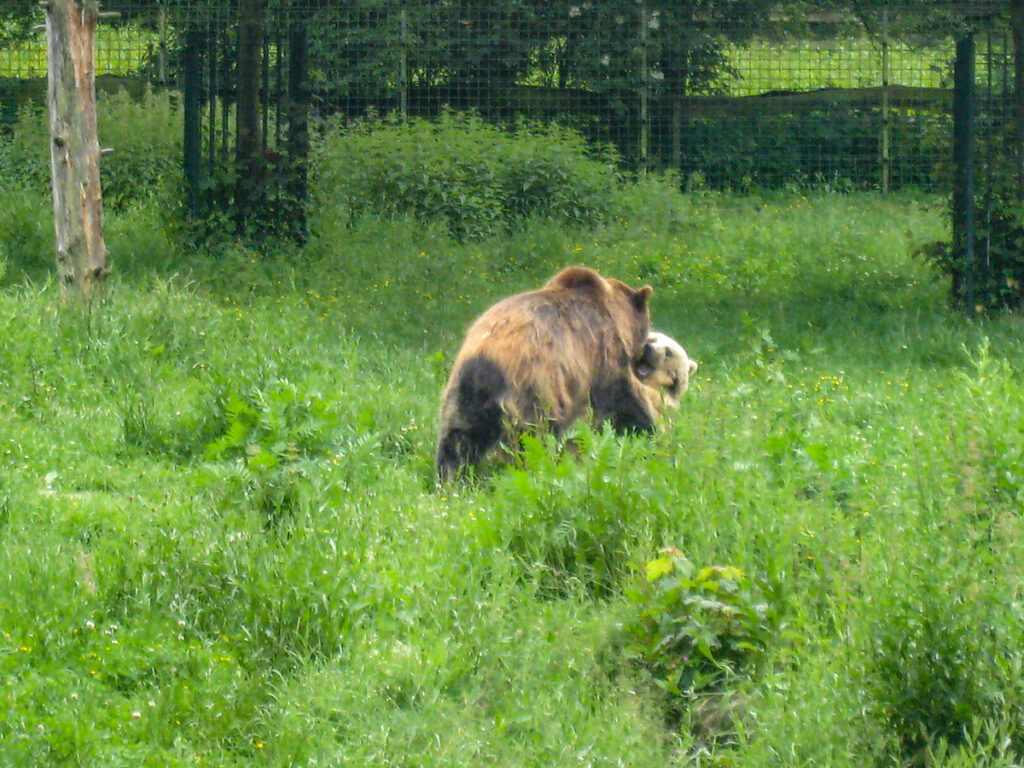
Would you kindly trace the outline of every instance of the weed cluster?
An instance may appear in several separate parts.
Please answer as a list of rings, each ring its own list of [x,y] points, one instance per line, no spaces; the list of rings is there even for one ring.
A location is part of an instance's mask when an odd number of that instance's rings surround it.
[[[599,434],[583,428],[569,438],[570,449],[560,450],[552,440],[523,436],[519,466],[503,472],[494,482],[494,506],[485,518],[474,522],[482,542],[511,553],[542,593],[562,597],[579,589],[600,596],[618,593],[631,556],[649,542],[664,520],[656,502],[659,487],[667,483],[655,467],[650,473],[643,468],[649,448],[641,442],[616,439],[609,428]],[[579,454],[587,457],[581,464]]]
[[[104,150],[101,166],[103,200],[106,208],[119,212],[155,199],[160,205],[176,207],[176,196],[181,185],[182,113],[167,92],[147,91],[139,101],[122,90],[100,100],[97,106],[97,127]],[[49,125],[40,105],[30,103],[21,109],[17,120],[0,142],[0,178],[37,193],[48,193],[50,185]]]

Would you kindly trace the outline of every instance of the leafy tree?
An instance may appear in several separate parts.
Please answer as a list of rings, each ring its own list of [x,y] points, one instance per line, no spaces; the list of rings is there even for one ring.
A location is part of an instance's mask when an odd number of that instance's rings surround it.
[[[634,90],[641,81],[654,93],[678,95],[706,92],[725,65],[724,48],[727,43],[752,37],[777,4],[758,0],[616,0],[612,2],[586,2],[569,6],[568,13],[575,27],[572,67],[580,84],[602,91],[623,89]]]
[[[0,11],[0,46],[28,38],[33,24],[39,20],[39,6],[35,0],[5,0]]]
[[[754,0],[616,0],[597,2],[593,0],[414,0],[398,6],[386,0],[360,0],[342,5],[327,3],[315,11],[310,25],[313,60],[321,63],[313,77],[333,91],[333,99],[351,105],[394,96],[401,85],[401,68],[404,63],[407,86],[441,87],[475,98],[499,93],[515,84],[570,86],[606,93],[635,92],[644,78],[651,93],[680,94],[707,92],[725,64],[724,45],[752,37],[771,13],[795,4]]]

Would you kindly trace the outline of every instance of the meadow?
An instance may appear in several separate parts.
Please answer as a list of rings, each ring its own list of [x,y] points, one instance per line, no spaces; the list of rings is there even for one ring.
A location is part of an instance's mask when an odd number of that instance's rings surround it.
[[[1024,754],[1024,625],[1021,603],[1024,493],[1024,322],[1012,314],[966,320],[918,249],[948,236],[948,201],[936,197],[791,190],[738,197],[695,188],[683,194],[672,178],[625,179],[566,134],[508,136],[472,120],[323,137],[317,144],[308,243],[252,242],[208,231],[199,239],[179,218],[158,156],[147,174],[112,165],[106,233],[114,274],[105,300],[87,308],[62,300],[52,281],[49,205],[30,115],[0,142],[0,274],[0,764],[73,766],[521,766],[1019,765]],[[572,262],[653,290],[653,325],[679,339],[700,365],[680,410],[656,436],[625,438],[579,426],[574,453],[545,440],[527,441],[520,461],[469,484],[435,488],[432,462],[439,395],[466,324],[497,298],[536,286]],[[137,121],[178,119],[164,111],[117,102],[104,117],[125,132],[117,146],[154,135]],[[431,190],[466,184],[463,209],[431,208]],[[408,161],[397,181],[387,147]]]

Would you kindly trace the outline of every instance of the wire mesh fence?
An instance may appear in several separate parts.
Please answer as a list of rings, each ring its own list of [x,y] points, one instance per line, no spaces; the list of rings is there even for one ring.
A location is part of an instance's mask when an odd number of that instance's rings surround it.
[[[738,188],[817,184],[859,189],[948,189],[950,178],[952,60],[963,17],[925,5],[885,6],[857,16],[838,11],[786,15],[775,4],[752,0],[712,4],[645,0],[542,2],[538,0],[418,0],[215,2],[107,0],[97,37],[96,68],[100,89],[148,84],[194,93],[197,121],[192,142],[203,152],[197,174],[232,156],[241,81],[257,76],[263,150],[284,156],[297,145],[293,122],[334,118],[352,122],[370,117],[427,118],[446,110],[473,110],[489,121],[556,120],[576,128],[596,144],[614,146],[626,168],[675,169],[683,183]],[[18,102],[40,94],[46,63],[42,32],[11,12],[0,16],[0,100],[8,120]],[[993,131],[1007,113],[1013,76],[1008,32],[996,13],[975,16],[981,130]],[[259,15],[257,72],[240,72],[242,6]]]

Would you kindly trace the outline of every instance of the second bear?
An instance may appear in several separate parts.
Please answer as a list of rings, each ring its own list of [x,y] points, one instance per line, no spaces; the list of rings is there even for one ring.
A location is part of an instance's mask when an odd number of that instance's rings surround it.
[[[679,398],[688,390],[691,375],[697,370],[699,364],[689,358],[684,348],[674,339],[663,333],[651,331],[635,369],[639,379],[653,390],[653,399],[655,410],[660,412],[660,405],[677,410],[680,406]]]

